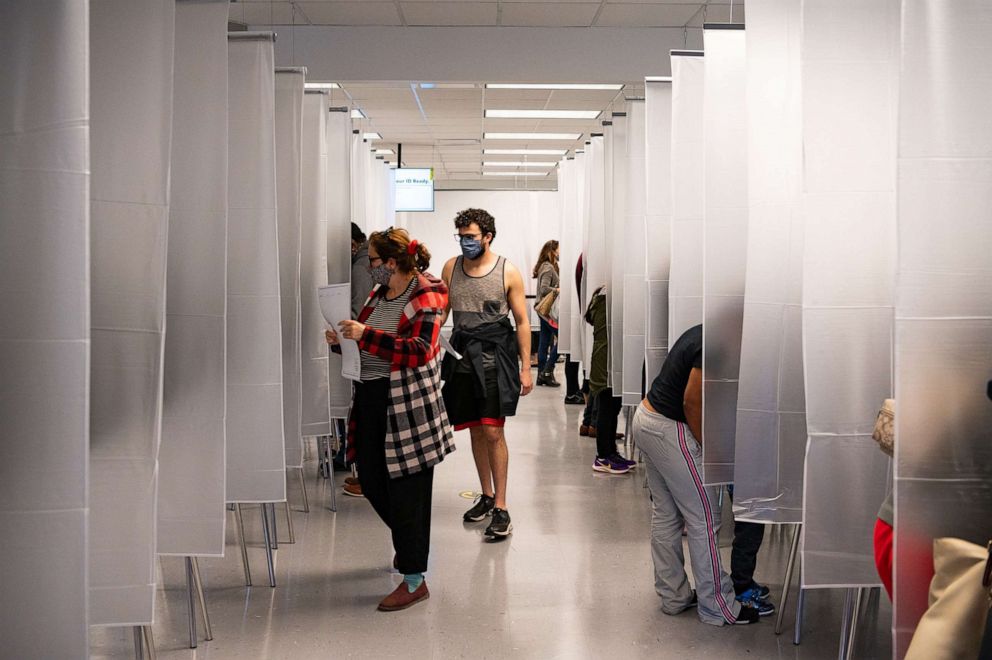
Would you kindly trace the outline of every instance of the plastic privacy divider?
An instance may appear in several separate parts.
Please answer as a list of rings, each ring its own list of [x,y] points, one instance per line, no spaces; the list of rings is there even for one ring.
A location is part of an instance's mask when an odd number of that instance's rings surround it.
[[[672,54],[671,59],[672,72],[671,185],[671,258],[669,288],[669,313],[668,350],[685,331],[702,322],[703,268],[702,258],[704,198],[703,98],[704,57]]]
[[[88,655],[86,515],[90,328],[89,317],[89,204],[88,3],[70,1],[41,3],[19,0],[0,3],[0,21],[8,38],[0,65],[0,86],[5,92],[0,104],[0,284],[0,433],[3,459],[0,463],[0,524],[5,532],[0,551],[0,578],[5,593],[0,608],[5,656],[16,658],[84,658]]]
[[[613,362],[613,352],[608,338],[613,332],[612,324],[613,310],[613,277],[614,243],[620,239],[615,236],[614,216],[615,206],[614,172],[615,168],[614,153],[616,149],[614,126],[609,123],[603,127],[603,190],[602,235],[604,240],[602,257],[603,263],[603,281],[605,285],[606,305],[607,367],[606,386],[612,388],[614,371]]]
[[[157,549],[160,554],[193,556],[224,555],[226,408],[225,382],[227,267],[227,95],[227,3],[222,0],[207,2],[177,2],[175,18],[175,48],[168,253],[167,294],[162,433],[159,467]]]
[[[645,280],[643,304],[645,311],[645,347],[644,364],[647,388],[659,372],[668,352],[669,312],[669,281],[671,265],[672,185],[672,81],[646,82],[645,89],[645,157],[644,174],[646,190],[646,200],[643,241],[645,256]]]
[[[606,251],[606,227],[604,222],[605,158],[604,137],[593,137],[586,149],[588,164],[586,172],[587,202],[587,212],[586,217],[588,222],[586,248],[584,252],[584,301],[587,306],[594,292],[606,284],[609,276]],[[592,326],[585,322],[585,361],[587,372],[591,371],[592,343],[593,345]]]
[[[561,279],[573,283],[578,290],[571,293],[569,328],[571,355],[572,361],[581,362],[587,370],[589,366],[584,362],[585,326],[582,316],[584,310],[582,294],[582,280],[576,282],[574,276],[583,248],[583,238],[586,232],[585,223],[587,217],[584,210],[585,204],[585,188],[586,154],[576,154],[572,169],[572,184],[570,193],[574,201],[572,206],[575,210],[574,238],[567,239],[573,243],[572,252],[568,262],[563,261],[562,271],[564,275]],[[567,225],[562,226],[562,241],[566,240]]]
[[[706,60],[704,79],[704,158],[705,164],[703,242],[703,436],[703,478],[706,485],[732,483],[734,479],[734,455],[747,244],[747,130],[745,46],[744,29],[704,29]]]
[[[984,2],[945,3],[939,6],[917,0],[903,0],[898,153],[898,263],[895,348],[896,386],[894,633],[896,656],[901,658],[928,603],[929,580],[932,573],[932,540],[950,536],[985,546],[992,536],[992,402],[986,396],[992,373],[992,227],[989,216],[992,197],[992,86],[992,42],[987,29],[992,22],[992,6]]]
[[[873,558],[873,531],[876,515],[888,488],[889,460],[870,438],[875,419],[883,400],[892,395],[892,347],[895,262],[895,135],[899,10],[898,1],[882,0],[846,4],[842,13],[831,0],[803,0],[801,34],[804,172],[802,197],[805,232],[803,287],[803,332],[808,434],[804,481],[804,526],[802,538],[802,583],[805,588],[870,586],[880,584]]]
[[[227,372],[228,414],[227,499],[231,502],[273,502],[286,500],[285,455],[282,385],[282,350],[276,193],[275,124],[273,45],[271,40],[228,39],[229,68],[229,174]]]
[[[300,343],[302,354],[302,412],[301,425],[296,432],[297,437],[330,435],[328,361],[328,347],[325,337],[327,325],[319,308],[317,289],[327,283],[326,254],[327,206],[327,155],[326,134],[327,96],[323,94],[305,94],[303,104],[303,135],[302,158],[303,184],[300,292],[302,315]]]
[[[752,0],[748,7],[747,72],[748,245],[736,430],[734,511],[737,520],[771,523],[798,523],[802,521],[802,489],[806,439],[805,404],[802,355],[802,283],[804,228],[800,205],[800,180],[802,168],[801,96],[799,34],[801,0]]]
[[[632,100],[627,102],[627,131],[625,188],[626,194],[623,233],[623,245],[620,251],[620,263],[623,269],[623,298],[621,311],[619,315],[623,341],[622,362],[622,405],[637,406],[643,397],[642,388],[645,349],[646,309],[644,304],[647,286],[646,281],[645,250],[641,248],[645,233],[646,181],[644,176],[645,162],[645,101]]]
[[[608,290],[609,316],[610,383],[615,397],[621,397],[623,382],[623,313],[625,262],[628,248],[626,232],[627,183],[628,139],[628,122],[626,116],[614,116],[611,129],[612,157],[612,179],[611,190],[612,210],[607,227],[607,233],[610,246],[610,273]]]
[[[275,75],[275,110],[278,238],[282,339],[283,414],[286,467],[301,467],[303,458],[300,430],[302,417],[301,364],[301,235],[302,175],[301,169],[303,97],[305,69],[277,69]]]
[[[152,623],[155,581],[157,467],[162,411],[162,361],[166,306],[166,277],[175,2],[167,0],[145,3],[112,0],[90,4],[91,220],[90,225],[91,329],[89,577],[91,625],[146,625]]]
[[[360,173],[351,171],[352,144],[351,121],[348,112],[325,112],[327,166],[326,193],[326,255],[327,282],[332,285],[351,282],[350,225],[353,217],[355,222],[361,225],[360,216],[351,216],[352,209],[353,181]],[[352,391],[351,382],[341,376],[342,360],[340,355],[329,352],[328,365],[330,418],[335,419],[346,419],[349,413]],[[355,144],[360,148],[363,144],[360,139]]]
[[[581,230],[581,220],[577,213],[576,178],[576,170],[577,164],[575,160],[562,160],[559,167],[559,189],[561,216],[561,230],[559,266],[561,272],[560,283],[558,352],[565,354],[577,353],[574,357],[578,357],[578,345],[573,347],[572,340],[573,308],[579,303],[576,295],[574,277],[571,276],[580,250]]]

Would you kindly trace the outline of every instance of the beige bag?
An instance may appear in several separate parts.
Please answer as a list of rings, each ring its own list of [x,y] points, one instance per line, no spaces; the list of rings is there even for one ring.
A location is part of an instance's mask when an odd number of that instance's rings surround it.
[[[872,437],[878,444],[881,450],[889,456],[894,456],[894,429],[895,399],[885,399],[876,419]]]
[[[935,574],[930,585],[929,608],[918,625],[904,660],[958,660],[978,657],[992,596],[990,588],[982,582],[990,556],[987,548],[957,538],[940,538],[934,540],[934,562]]]
[[[539,301],[535,305],[535,310],[540,317],[546,320],[554,318],[552,316],[553,308],[559,294],[558,290],[551,290]]]

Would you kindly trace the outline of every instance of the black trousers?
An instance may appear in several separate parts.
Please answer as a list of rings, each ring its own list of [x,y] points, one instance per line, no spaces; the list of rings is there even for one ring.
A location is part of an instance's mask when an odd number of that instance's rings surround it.
[[[569,396],[579,392],[579,363],[571,360],[570,354],[567,358],[565,366],[566,386],[566,396]]]
[[[427,570],[430,540],[433,468],[428,468],[414,474],[393,479],[388,474],[385,457],[386,424],[389,384],[388,378],[357,384],[353,409],[356,422],[356,457],[363,494],[386,525],[390,528],[399,572],[406,574],[422,573]]]
[[[597,440],[597,457],[606,458],[616,453],[616,436],[619,414],[622,408],[622,399],[613,395],[612,388],[607,388],[598,393],[598,408],[596,442]]]
[[[736,594],[739,595],[750,588],[754,581],[753,577],[756,567],[757,555],[762,544],[765,530],[765,525],[757,523],[745,522],[735,522],[731,558],[731,577]],[[733,485],[728,487],[731,503],[733,500]]]

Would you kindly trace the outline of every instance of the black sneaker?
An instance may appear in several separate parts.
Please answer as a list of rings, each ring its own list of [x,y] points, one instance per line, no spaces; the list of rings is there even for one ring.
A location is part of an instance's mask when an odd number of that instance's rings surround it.
[[[505,509],[493,508],[492,513],[492,522],[485,531],[486,536],[505,537],[510,535],[513,528],[509,514]]]
[[[494,498],[482,494],[476,501],[475,505],[462,515],[465,522],[479,522],[488,516],[493,510],[495,503]]]
[[[760,620],[760,614],[758,610],[748,605],[742,605],[739,613],[736,618],[735,625],[746,625],[756,623]]]
[[[569,395],[564,398],[564,403],[568,405],[584,405],[585,401],[583,397],[580,393],[574,393]]]

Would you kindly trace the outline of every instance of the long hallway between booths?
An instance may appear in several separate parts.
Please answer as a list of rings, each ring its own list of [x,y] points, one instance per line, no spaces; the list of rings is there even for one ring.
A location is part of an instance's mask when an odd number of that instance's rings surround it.
[[[518,416],[507,422],[510,461],[508,505],[516,530],[506,541],[489,543],[482,534],[486,523],[464,524],[460,516],[473,502],[462,495],[479,490],[467,432],[456,433],[457,450],[436,469],[428,601],[403,612],[378,613],[375,606],[402,578],[391,569],[392,552],[388,533],[365,500],[337,495],[338,513],[329,511],[329,482],[317,477],[313,460],[305,465],[312,512],[304,515],[298,487],[290,487],[296,542],[288,544],[284,513],[280,510],[275,590],[266,585],[260,516],[257,507],[244,507],[254,587],[245,588],[233,517],[228,521],[226,558],[200,560],[214,636],[189,650],[184,566],[180,557],[160,557],[154,636],[159,660],[370,658],[782,658],[836,658],[844,593],[841,589],[808,592],[801,646],[792,644],[795,594],[794,590],[781,637],[774,634],[774,615],[756,625],[715,628],[700,623],[693,609],[673,618],[662,613],[654,588],[649,546],[650,507],[641,466],[628,475],[607,475],[591,471],[596,440],[577,435],[582,406],[564,406],[562,389],[540,388],[521,402]],[[866,613],[858,633],[857,658],[890,658],[890,604],[883,593],[879,611]],[[773,602],[779,602],[790,537],[788,531],[769,530],[759,557],[756,579],[772,588]],[[132,658],[134,651],[130,628],[92,629],[91,658]],[[721,543],[724,565],[729,569],[731,522],[725,505]]]

